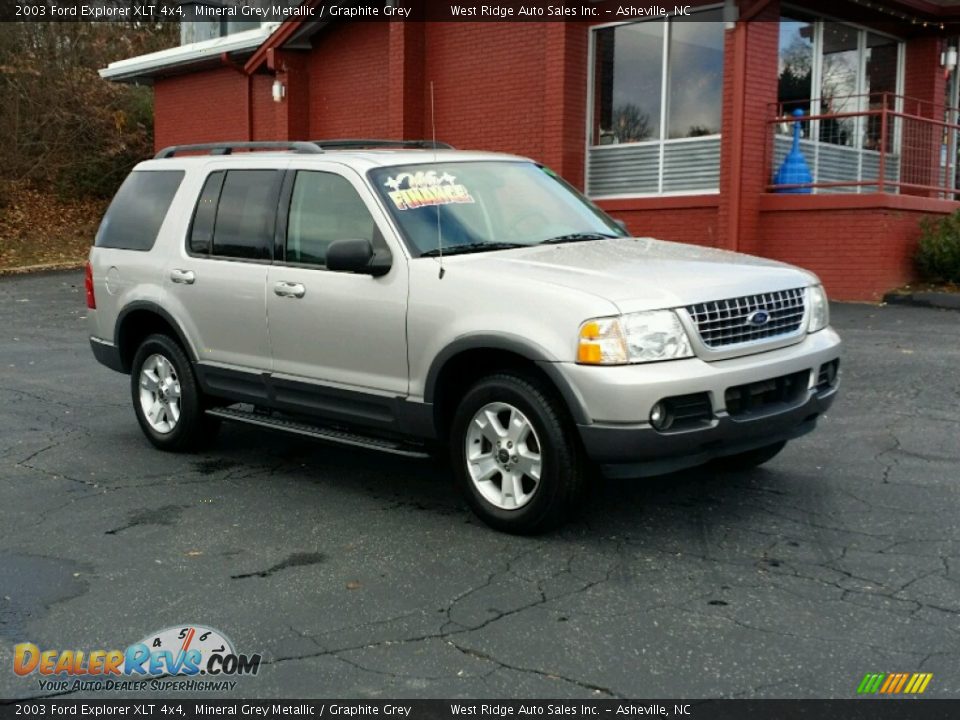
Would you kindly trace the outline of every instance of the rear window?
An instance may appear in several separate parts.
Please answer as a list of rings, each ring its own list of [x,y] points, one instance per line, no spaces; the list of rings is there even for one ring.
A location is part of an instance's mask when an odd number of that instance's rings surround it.
[[[96,247],[102,247],[142,251],[149,251],[154,245],[161,225],[184,176],[184,172],[180,170],[164,170],[160,171],[136,171],[131,173],[121,186],[111,203],[101,223],[95,241]]]
[[[220,191],[213,231],[211,255],[228,258],[262,260],[269,260],[272,256],[274,225],[282,173],[274,170],[233,170],[227,172]]]

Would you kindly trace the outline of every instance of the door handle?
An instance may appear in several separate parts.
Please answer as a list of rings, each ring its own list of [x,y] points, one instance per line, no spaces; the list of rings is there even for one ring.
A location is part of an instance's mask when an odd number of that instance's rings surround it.
[[[274,287],[275,294],[281,297],[302,298],[306,292],[305,286],[299,283],[287,282],[280,281],[276,283]]]
[[[172,282],[182,284],[193,284],[196,279],[195,273],[193,271],[180,269],[173,269],[170,274],[170,278]]]

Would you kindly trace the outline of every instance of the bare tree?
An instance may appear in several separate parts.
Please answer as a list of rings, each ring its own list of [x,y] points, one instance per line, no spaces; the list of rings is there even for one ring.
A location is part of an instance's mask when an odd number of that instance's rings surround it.
[[[100,79],[97,70],[115,60],[171,46],[177,41],[175,23],[109,22],[52,22],[6,23],[0,37],[0,147],[4,147],[4,162],[0,168],[0,178],[7,181],[25,181],[70,195],[110,196],[133,163],[149,155],[152,149],[152,95],[149,88],[114,84]]]
[[[613,125],[613,131],[620,142],[634,142],[648,139],[652,134],[652,128],[649,114],[645,112],[637,105],[632,102],[617,106],[614,110]]]

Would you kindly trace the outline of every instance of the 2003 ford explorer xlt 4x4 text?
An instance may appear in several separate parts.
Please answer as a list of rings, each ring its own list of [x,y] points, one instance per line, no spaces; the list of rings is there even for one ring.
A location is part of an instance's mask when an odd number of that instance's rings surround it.
[[[781,263],[707,248],[626,236],[626,231],[551,171],[526,158],[455,150],[428,142],[320,142],[202,144],[167,149],[134,169],[110,205],[90,253],[86,282],[92,350],[101,363],[130,376],[134,411],[147,438],[161,450],[187,450],[211,439],[224,419],[412,457],[447,447],[455,474],[474,511],[494,528],[531,534],[557,525],[578,508],[594,468],[617,477],[642,477],[714,461],[736,468],[752,467],[771,459],[788,441],[810,431],[836,394],[840,340],[829,326],[827,297],[814,274]]]

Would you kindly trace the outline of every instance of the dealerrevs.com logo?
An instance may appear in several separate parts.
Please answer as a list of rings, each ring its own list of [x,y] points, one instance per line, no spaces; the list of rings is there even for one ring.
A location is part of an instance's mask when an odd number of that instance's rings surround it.
[[[152,634],[122,650],[73,650],[41,649],[33,643],[17,644],[14,649],[14,673],[22,677],[37,675],[41,691],[140,691],[173,691],[233,690],[237,684],[237,676],[257,675],[261,661],[261,654],[238,654],[230,640],[217,630],[198,625],[168,628]]]

